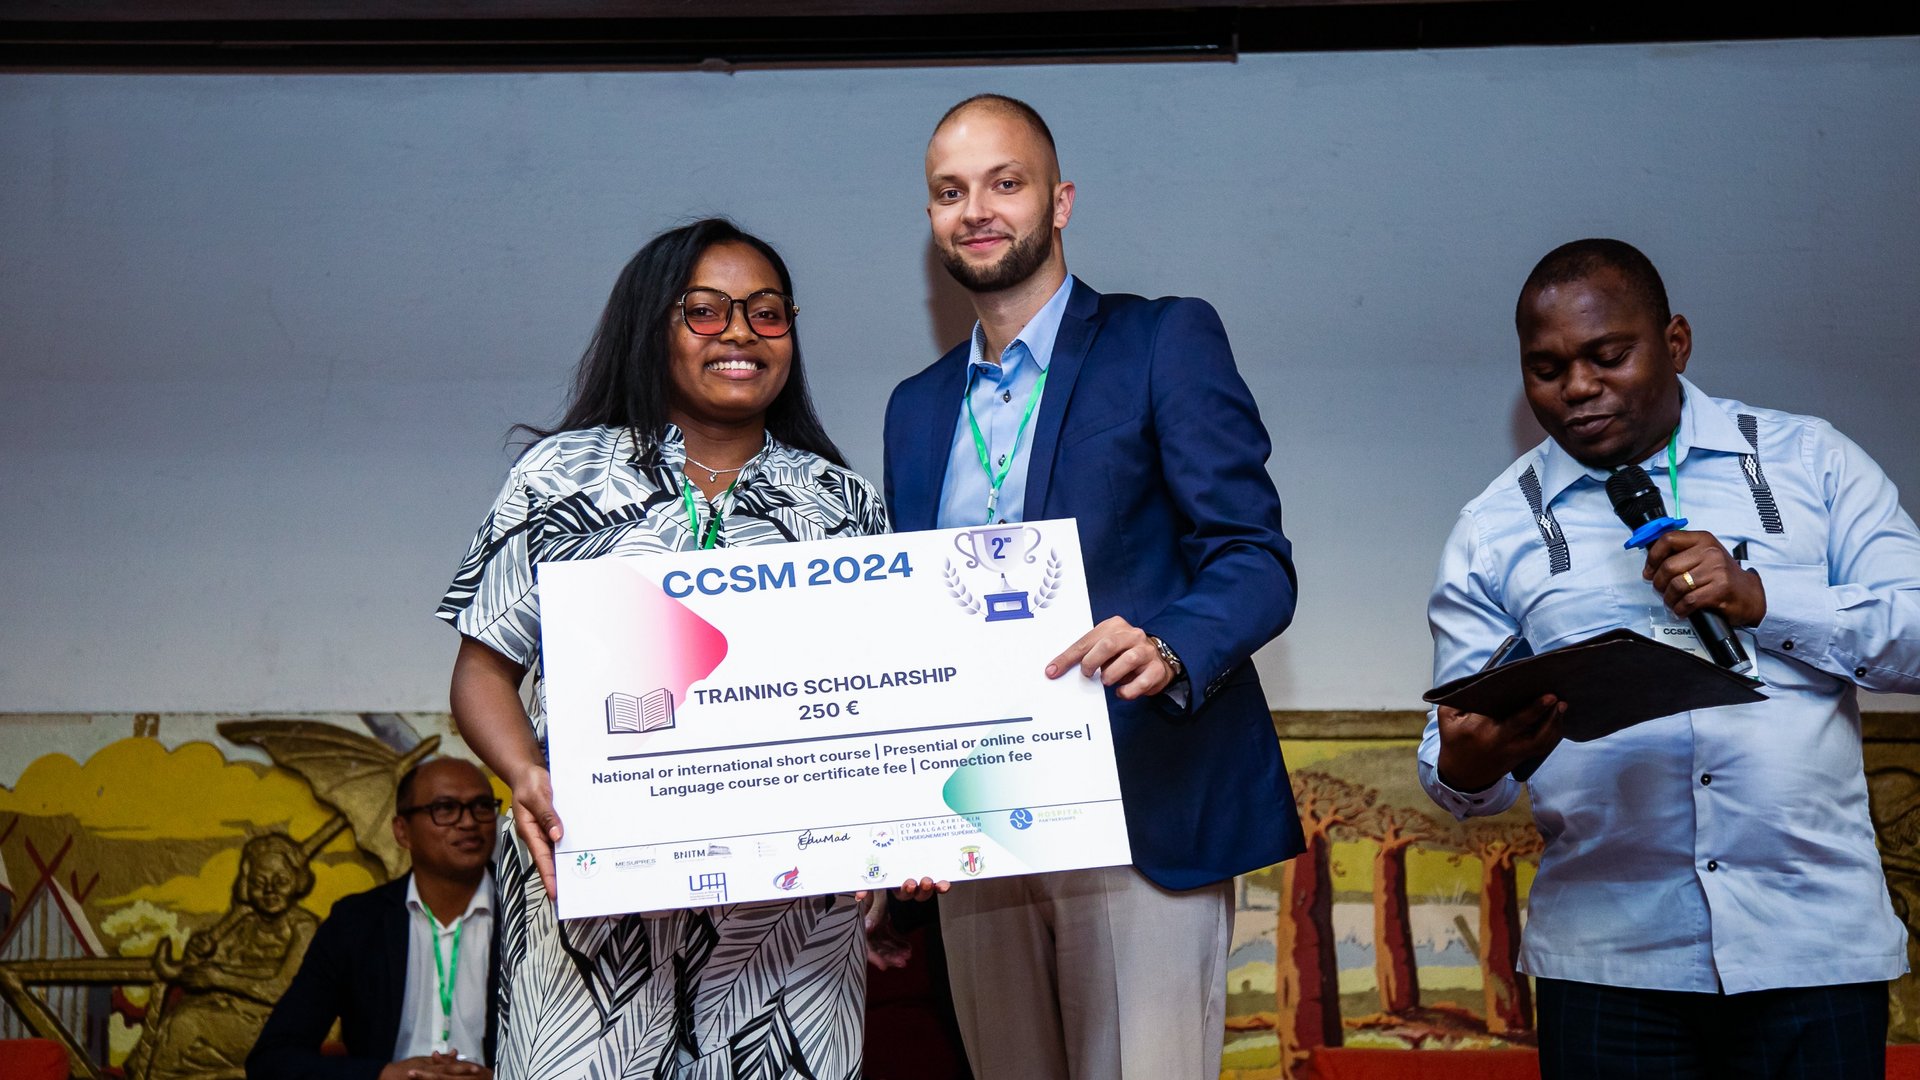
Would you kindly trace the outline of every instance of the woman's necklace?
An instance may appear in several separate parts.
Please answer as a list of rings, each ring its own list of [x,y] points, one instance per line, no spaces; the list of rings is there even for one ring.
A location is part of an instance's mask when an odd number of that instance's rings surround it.
[[[738,473],[744,469],[746,465],[731,468],[717,469],[689,457],[685,457],[686,463],[692,465],[709,472],[709,482],[717,482],[719,474]],[[750,465],[752,459],[748,459]]]

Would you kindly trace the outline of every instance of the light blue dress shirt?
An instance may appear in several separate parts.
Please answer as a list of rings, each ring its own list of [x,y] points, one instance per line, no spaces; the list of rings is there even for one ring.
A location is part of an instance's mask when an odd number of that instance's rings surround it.
[[[1562,742],[1528,784],[1533,814],[1547,844],[1530,895],[1520,968],[1531,975],[1628,987],[1725,993],[1894,979],[1906,970],[1905,931],[1892,910],[1869,815],[1856,690],[1920,692],[1920,535],[1887,476],[1862,450],[1823,421],[1709,398],[1683,378],[1684,408],[1677,443],[1680,513],[1732,549],[1742,542],[1764,585],[1768,613],[1746,641],[1768,701],[1663,717],[1588,743]],[[1462,511],[1446,547],[1429,607],[1437,684],[1479,669],[1508,634],[1520,634],[1538,654],[1618,626],[1648,633],[1661,599],[1642,577],[1644,553],[1621,548],[1628,534],[1604,494],[1605,471],[1585,468],[1550,440],[1521,458]],[[1434,800],[1458,817],[1495,813],[1513,804],[1522,786],[1508,776],[1487,791],[1463,795],[1439,782],[1437,723],[1430,714],[1418,755],[1419,780]],[[1673,510],[1665,447],[1644,465]]]
[[[1047,370],[1074,281],[1070,275],[1002,352],[998,360],[987,357],[984,330],[977,321],[973,329],[968,370],[968,393],[995,471],[1009,455],[1011,462],[994,513],[995,521],[1021,522],[1034,429],[1037,425],[1039,401],[1033,401],[1034,415],[1016,444],[1015,437],[1041,373]],[[937,523],[940,528],[971,527],[987,524],[987,506],[991,485],[978,456],[965,407],[956,401],[957,421],[941,495]]]

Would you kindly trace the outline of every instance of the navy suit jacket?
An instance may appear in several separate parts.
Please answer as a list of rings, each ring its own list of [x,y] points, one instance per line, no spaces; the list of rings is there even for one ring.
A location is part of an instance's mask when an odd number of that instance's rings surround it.
[[[1289,625],[1296,602],[1295,576],[1276,491],[1264,465],[1272,447],[1213,308],[1199,299],[1101,295],[1075,279],[1051,358],[1044,396],[1033,422],[1023,519],[1077,518],[1095,620],[1117,615],[1167,641],[1186,666],[1191,692],[1184,710],[1163,696],[1133,703],[1107,696],[1135,866],[1163,888],[1191,889],[1292,857],[1305,845],[1275,732],[1250,655]],[[933,529],[966,381],[969,347],[965,342],[895,389],[885,421],[885,492],[894,527],[902,532]]]
[[[375,888],[337,901],[314,935],[297,974],[271,1014],[245,1063],[249,1080],[374,1080],[393,1057],[401,1023],[409,945],[408,874]],[[336,1017],[340,1020],[347,1057],[322,1056],[321,1046]],[[497,995],[499,922],[496,916],[489,966],[489,1006]],[[487,1062],[493,1061],[496,1029],[495,1010],[488,1008],[484,1052]]]

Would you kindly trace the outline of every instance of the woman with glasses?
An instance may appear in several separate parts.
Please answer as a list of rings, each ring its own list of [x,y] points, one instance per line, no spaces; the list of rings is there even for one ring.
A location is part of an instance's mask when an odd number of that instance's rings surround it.
[[[859,909],[848,896],[556,922],[552,844],[561,834],[542,748],[545,734],[535,562],[863,535],[887,531],[884,508],[870,485],[848,469],[817,418],[805,385],[788,269],[771,247],[723,220],[707,220],[666,232],[643,247],[621,273],[579,368],[565,417],[516,463],[437,612],[463,634],[450,688],[454,715],[466,740],[512,789],[514,809],[504,816],[497,859],[502,963],[497,1074],[502,1079],[800,1076],[845,1080],[859,1075],[866,956]],[[529,670],[535,675],[531,709],[523,708],[518,688]]]

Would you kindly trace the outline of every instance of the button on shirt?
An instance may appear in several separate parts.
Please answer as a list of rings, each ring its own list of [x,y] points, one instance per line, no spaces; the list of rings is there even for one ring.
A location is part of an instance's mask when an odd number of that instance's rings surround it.
[[[1047,370],[1074,280],[1070,275],[996,359],[988,357],[984,330],[977,321],[973,329],[968,370],[968,396],[988,449],[988,459],[996,473],[1011,458],[994,513],[994,521],[1021,522],[1030,454],[1040,402],[1034,401],[1034,416],[1015,445],[1015,439],[1041,373]],[[980,462],[965,405],[960,406],[937,517],[938,528],[972,527],[987,524],[987,505],[992,485]]]
[[[1679,509],[1674,508],[1665,448],[1644,464],[1672,511],[1734,550],[1741,543],[1764,585],[1768,613],[1745,639],[1768,701],[1685,713],[1638,725],[1589,743],[1561,742],[1530,780],[1531,810],[1547,843],[1530,894],[1520,969],[1535,976],[1641,988],[1713,992],[1889,980],[1906,970],[1904,929],[1892,911],[1869,817],[1856,691],[1920,692],[1920,535],[1885,474],[1862,450],[1823,421],[1709,398],[1683,378],[1684,407],[1677,443]],[[1621,548],[1628,534],[1604,494],[1606,471],[1584,468],[1550,440],[1523,457],[1463,510],[1447,543],[1429,608],[1437,684],[1479,669],[1508,634],[1520,634],[1537,654],[1620,626],[1648,635],[1661,598],[1641,576],[1645,553]],[[1419,779],[1435,801],[1459,817],[1496,813],[1515,802],[1521,785],[1508,776],[1483,793],[1457,793],[1438,780],[1438,725],[1431,714],[1419,749]],[[1757,453],[1740,426],[1744,413],[1759,444]]]
[[[494,881],[489,870],[461,916],[442,927],[420,899],[416,881],[409,875],[406,903],[409,922],[408,960],[401,1019],[394,1052],[395,1061],[455,1049],[465,1058],[478,1061],[483,1056],[488,1008],[488,982],[493,924]],[[437,935],[441,960],[454,980],[451,1038],[441,1043],[442,1019],[434,940]],[[454,971],[454,927],[460,927],[459,962]]]

